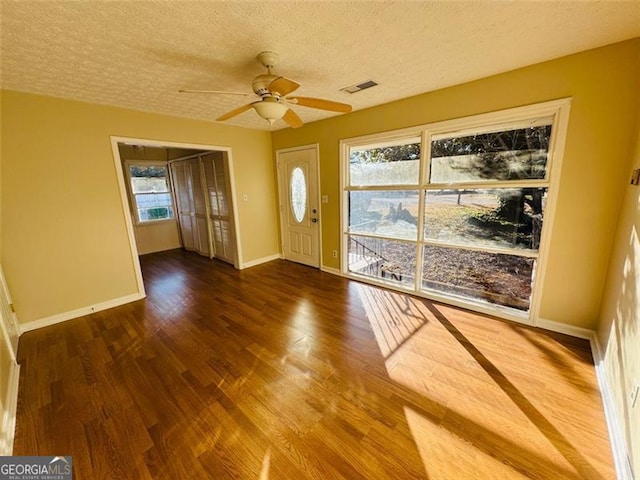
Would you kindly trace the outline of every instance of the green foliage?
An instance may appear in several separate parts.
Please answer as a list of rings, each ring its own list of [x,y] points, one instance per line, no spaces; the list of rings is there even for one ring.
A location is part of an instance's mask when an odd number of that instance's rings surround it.
[[[469,136],[448,138],[433,141],[431,147],[431,157],[442,157],[477,154],[489,154],[501,152],[548,150],[551,131],[551,125],[536,127],[479,134]]]
[[[352,150],[350,156],[350,163],[380,163],[395,162],[413,160],[418,160],[420,157],[420,143],[380,147],[363,150]]]
[[[151,178],[166,177],[167,175],[167,171],[166,167],[156,165],[148,166],[130,165],[130,171],[131,177],[153,177]]]
[[[164,207],[154,207],[156,208],[151,208],[147,209],[148,215],[148,219],[151,220],[162,219],[169,218],[169,212],[168,208]]]
[[[551,132],[551,125],[487,133],[463,137],[445,138],[432,142],[432,157],[449,157],[466,156],[465,161],[452,161],[451,168],[472,173],[481,179],[502,180],[537,179],[544,178],[546,170],[547,156]],[[519,243],[527,243],[532,234],[534,238],[529,248],[537,248],[539,243],[539,226],[542,216],[542,198],[545,190],[534,188],[511,189],[499,194],[499,205],[494,211],[469,218],[477,225],[501,235],[509,231]]]
[[[445,138],[431,142],[431,154],[432,158],[447,157],[462,157],[452,161],[450,168],[465,172],[469,172],[481,178],[501,180],[536,179],[544,178],[546,170],[547,156],[551,131],[551,126],[543,126],[521,129],[486,133],[463,137]]]

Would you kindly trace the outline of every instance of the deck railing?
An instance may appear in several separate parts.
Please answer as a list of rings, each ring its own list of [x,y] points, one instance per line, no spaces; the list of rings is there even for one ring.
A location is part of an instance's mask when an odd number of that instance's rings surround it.
[[[380,253],[381,247],[380,243],[383,239],[377,239],[376,245],[377,249],[364,244],[350,236],[350,242],[353,242],[349,249],[349,269],[354,272],[381,278],[390,278],[398,281],[402,281],[402,275],[398,270],[396,264],[386,258]]]

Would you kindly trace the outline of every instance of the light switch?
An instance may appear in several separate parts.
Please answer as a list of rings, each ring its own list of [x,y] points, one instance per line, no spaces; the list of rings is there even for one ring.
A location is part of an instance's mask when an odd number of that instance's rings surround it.
[[[322,195],[321,200],[322,203],[324,204],[328,203],[328,195]]]

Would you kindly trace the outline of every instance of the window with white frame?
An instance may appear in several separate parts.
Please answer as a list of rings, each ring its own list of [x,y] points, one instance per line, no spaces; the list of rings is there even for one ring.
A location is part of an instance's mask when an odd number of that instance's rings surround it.
[[[343,183],[343,271],[347,274],[437,298],[452,299],[457,303],[491,306],[521,315],[530,310],[540,254],[542,233],[546,224],[552,154],[561,102],[545,104],[394,132],[342,141]]]
[[[127,174],[129,179],[132,204],[137,223],[146,223],[174,219],[174,210],[167,164],[160,164],[127,162]]]

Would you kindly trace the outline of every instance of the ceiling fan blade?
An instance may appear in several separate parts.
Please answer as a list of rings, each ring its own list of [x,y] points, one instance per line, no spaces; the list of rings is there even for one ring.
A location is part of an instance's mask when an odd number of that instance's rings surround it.
[[[307,97],[291,97],[286,100],[299,105],[313,108],[326,110],[344,113],[348,113],[352,111],[352,106],[347,104],[332,101],[323,99]]]
[[[218,94],[237,95],[248,96],[253,95],[249,93],[239,92],[222,91],[206,90],[200,90],[186,89],[182,89],[178,91],[181,93],[197,93],[214,94]]]
[[[282,96],[288,95],[300,87],[300,85],[294,81],[291,80],[284,77],[278,77],[269,84],[267,88],[272,93],[276,92]]]
[[[293,128],[297,128],[302,127],[303,123],[301,119],[293,110],[289,108],[283,117],[283,119],[289,126]]]
[[[244,105],[224,114],[216,119],[216,121],[224,121],[229,119],[244,112],[245,111],[250,109],[253,105],[253,103],[249,103],[249,104]]]

